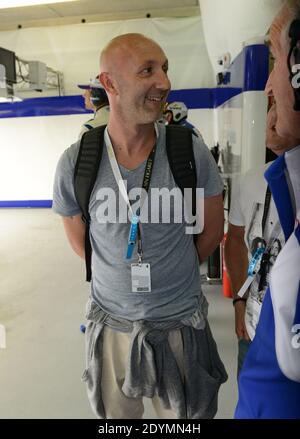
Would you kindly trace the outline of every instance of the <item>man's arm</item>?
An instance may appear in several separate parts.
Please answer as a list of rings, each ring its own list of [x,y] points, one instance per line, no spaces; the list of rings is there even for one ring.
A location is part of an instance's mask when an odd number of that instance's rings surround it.
[[[200,263],[206,260],[212,253],[221,241],[223,237],[224,233],[224,222],[223,199],[221,193],[220,195],[209,197],[204,199],[204,228],[202,233],[198,235],[196,245]]]
[[[237,294],[247,277],[248,259],[248,254],[246,245],[244,239],[245,228],[242,226],[236,226],[230,223],[225,244],[225,261],[233,292],[233,297],[236,298]],[[245,307],[246,305],[244,301],[237,301],[234,306],[235,308],[235,328],[237,336],[249,340],[249,337],[245,325]]]
[[[85,257],[85,225],[82,219],[82,214],[77,214],[79,215],[68,217],[62,217],[65,230],[67,236],[72,248],[75,252],[79,256],[84,259]]]

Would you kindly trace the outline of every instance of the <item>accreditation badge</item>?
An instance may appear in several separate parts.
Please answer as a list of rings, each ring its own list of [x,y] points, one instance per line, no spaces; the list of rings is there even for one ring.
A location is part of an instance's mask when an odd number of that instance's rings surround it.
[[[131,265],[132,292],[151,292],[151,279],[150,264],[148,263],[134,263]]]

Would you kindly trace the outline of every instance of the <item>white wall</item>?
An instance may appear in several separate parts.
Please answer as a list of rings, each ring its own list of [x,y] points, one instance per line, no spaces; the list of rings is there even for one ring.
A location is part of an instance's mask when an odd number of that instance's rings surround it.
[[[213,127],[214,109],[193,109],[189,110],[188,117],[188,121],[194,125],[200,132],[206,144],[210,149],[214,144],[214,134]]]
[[[55,169],[58,159],[61,154],[70,144],[75,142],[78,136],[81,124],[88,119],[88,114],[82,115],[53,116],[0,119],[1,146],[0,147],[1,154],[0,169],[0,201],[39,200],[47,200],[52,199],[52,186]]]

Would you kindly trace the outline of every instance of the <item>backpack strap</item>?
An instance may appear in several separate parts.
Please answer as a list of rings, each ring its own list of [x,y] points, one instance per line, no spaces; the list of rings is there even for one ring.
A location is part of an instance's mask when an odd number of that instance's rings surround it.
[[[192,189],[192,208],[191,210],[194,217],[196,214],[196,200],[197,178],[196,168],[193,147],[193,130],[183,126],[177,125],[166,125],[166,146],[169,163],[169,165],[175,181],[184,196],[184,189],[188,188]],[[195,234],[193,238],[197,238]]]
[[[96,180],[102,157],[104,141],[104,132],[107,125],[104,125],[90,130],[84,133],[81,139],[79,151],[74,172],[74,189],[77,202],[82,212],[82,216],[86,226],[85,235],[85,251],[86,273],[86,280],[91,281],[91,254],[92,252],[89,233],[90,231],[90,224],[89,203],[91,194]]]

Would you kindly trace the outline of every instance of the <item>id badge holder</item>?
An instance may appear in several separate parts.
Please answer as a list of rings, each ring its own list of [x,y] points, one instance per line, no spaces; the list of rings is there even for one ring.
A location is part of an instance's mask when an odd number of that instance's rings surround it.
[[[132,292],[140,292],[142,293],[151,292],[151,276],[150,265],[151,264],[147,263],[137,262],[139,263],[132,263],[131,266],[131,274],[132,288]]]
[[[134,246],[135,248],[136,238],[138,233],[138,229],[139,217],[135,215],[133,215],[131,222],[131,224],[128,241],[128,245],[127,250],[126,259],[131,259],[133,254]]]
[[[248,269],[248,276],[246,280],[239,291],[238,294],[239,297],[243,297],[246,293],[248,289],[253,281],[256,275],[259,271],[262,258],[265,251],[265,247],[261,246],[262,247],[257,248],[250,262]]]

